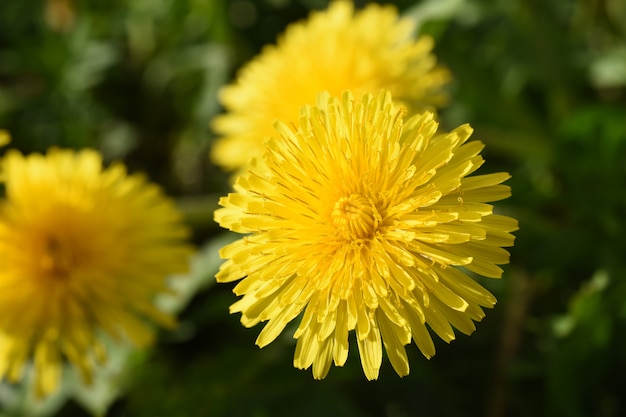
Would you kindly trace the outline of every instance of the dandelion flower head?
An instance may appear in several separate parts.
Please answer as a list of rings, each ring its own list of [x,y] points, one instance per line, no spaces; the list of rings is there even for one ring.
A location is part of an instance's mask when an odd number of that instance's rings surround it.
[[[429,112],[407,118],[394,104],[388,91],[376,96],[366,94],[360,100],[345,92],[341,99],[321,94],[317,106],[304,106],[298,127],[280,122],[275,124],[281,140],[268,143],[268,150],[235,184],[235,191],[222,199],[214,217],[221,226],[248,235],[223,248],[220,255],[226,259],[217,275],[218,282],[238,282],[233,291],[242,297],[231,306],[231,312],[240,312],[242,324],[248,327],[267,322],[256,340],[261,348],[274,340],[292,320],[301,317],[294,336],[297,340],[294,361],[296,368],[312,368],[314,378],[324,378],[332,363],[342,367],[348,356],[349,334],[355,333],[363,371],[368,379],[377,379],[382,361],[383,347],[395,371],[402,377],[410,372],[405,346],[413,340],[421,352],[429,358],[436,352],[427,326],[447,343],[455,338],[453,327],[468,335],[475,330],[474,322],[484,318],[483,307],[493,307],[496,298],[468,275],[473,273],[494,278],[502,277],[499,265],[508,263],[509,254],[503,247],[512,246],[517,223],[515,219],[494,213],[490,202],[508,197],[511,189],[501,183],[510,177],[506,172],[471,176],[482,164],[482,143],[468,140],[473,130],[466,124],[448,133],[437,133],[438,126]]]
[[[105,333],[114,339],[125,338],[140,348],[148,345],[153,337],[152,322],[167,326],[173,325],[174,319],[154,306],[154,295],[170,291],[166,275],[186,271],[190,252],[185,242],[187,230],[172,202],[164,196],[158,187],[146,182],[142,176],[127,174],[122,164],[116,164],[104,169],[100,155],[92,150],[74,151],[52,149],[45,155],[36,154],[26,157],[16,151],[9,151],[2,161],[6,198],[0,201],[0,300],[0,376],[17,383],[23,376],[27,363],[33,363],[35,393],[41,397],[57,390],[65,361],[75,365],[87,383],[91,379],[94,364],[105,361],[105,349],[100,336]]]
[[[258,56],[242,68],[233,84],[222,89],[220,98],[226,112],[214,119],[213,128],[220,137],[213,147],[212,160],[229,171],[244,168],[252,158],[263,153],[262,139],[273,134],[273,122],[277,119],[287,122],[296,122],[302,105],[314,103],[319,92],[326,91],[337,97],[345,90],[351,90],[358,97],[367,92],[377,94],[382,88],[390,90],[395,100],[403,101],[414,109],[441,105],[446,100],[441,88],[449,79],[449,71],[437,65],[435,56],[431,54],[433,39],[426,36],[414,39],[415,23],[411,18],[400,18],[395,7],[371,4],[356,12],[351,2],[337,1],[331,3],[328,10],[313,12],[308,20],[290,25],[275,45],[266,47]]]

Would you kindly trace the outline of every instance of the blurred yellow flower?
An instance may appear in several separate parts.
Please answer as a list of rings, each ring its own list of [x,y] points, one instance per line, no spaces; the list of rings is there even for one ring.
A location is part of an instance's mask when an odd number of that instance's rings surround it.
[[[442,104],[446,100],[441,88],[449,79],[449,71],[437,65],[435,57],[430,53],[434,42],[431,37],[414,38],[415,22],[408,18],[399,19],[397,10],[391,6],[369,5],[356,13],[351,2],[335,1],[324,11],[313,12],[308,20],[289,26],[276,45],[266,47],[259,56],[243,67],[234,83],[221,89],[220,98],[226,113],[215,118],[213,124],[215,132],[221,136],[214,145],[211,156],[214,162],[228,170],[244,169],[252,158],[262,155],[264,138],[273,134],[273,123],[276,119],[296,123],[301,105],[314,104],[318,93],[325,91],[338,97],[343,90],[351,90],[358,99],[365,92],[376,94],[382,89],[390,90],[394,98],[415,110]]]
[[[4,146],[10,142],[10,135],[8,131],[1,129],[0,130],[0,147],[3,146]]]
[[[274,340],[290,322],[303,313],[294,336],[297,340],[294,365],[302,370],[312,365],[314,378],[324,378],[332,363],[342,367],[348,356],[348,333],[355,330],[363,371],[369,380],[377,378],[381,364],[383,343],[392,366],[401,377],[410,372],[405,347],[412,339],[427,358],[436,352],[426,324],[447,343],[456,337],[451,326],[468,335],[475,330],[474,322],[485,316],[481,307],[492,307],[497,300],[463,271],[499,278],[503,270],[496,265],[508,263],[510,254],[501,247],[512,246],[517,223],[513,218],[495,214],[488,203],[508,197],[511,189],[501,183],[510,177],[507,172],[467,177],[482,165],[480,141],[466,142],[473,130],[466,124],[449,133],[439,134],[431,112],[405,119],[386,91],[375,97],[366,93],[360,101],[347,92],[339,100],[322,93],[317,106],[304,106],[298,127],[277,121],[276,127],[282,139],[268,143],[268,150],[235,184],[235,192],[221,199],[215,218],[222,227],[248,235],[222,249],[221,256],[227,258],[216,277],[219,282],[239,281],[233,292],[244,296],[231,306],[231,313],[242,312],[242,324],[248,327],[267,321],[256,342],[261,348]]]
[[[35,371],[35,393],[40,396],[52,393],[58,386],[65,359],[77,367],[87,383],[90,379],[94,363],[105,361],[105,350],[99,336],[103,332],[116,339],[124,336],[140,348],[148,345],[154,337],[150,320],[169,327],[175,320],[154,307],[153,298],[157,293],[170,292],[166,276],[186,270],[191,251],[185,242],[188,232],[172,202],[165,197],[157,186],[147,183],[142,176],[128,174],[120,163],[103,170],[100,154],[92,150],[74,151],[54,149],[44,156],[37,154],[26,157],[15,151],[11,151],[1,160],[7,197],[0,202],[0,358],[0,376],[15,382],[21,380],[25,364],[32,359]]]

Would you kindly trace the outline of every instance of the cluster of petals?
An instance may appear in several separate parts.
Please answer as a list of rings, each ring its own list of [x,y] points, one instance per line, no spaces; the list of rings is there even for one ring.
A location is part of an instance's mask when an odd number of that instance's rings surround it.
[[[231,312],[239,312],[244,326],[266,322],[256,342],[261,348],[274,340],[291,321],[298,319],[294,365],[303,369],[312,367],[314,378],[324,378],[332,364],[343,366],[348,356],[350,333],[355,333],[363,371],[368,379],[377,379],[384,351],[396,372],[402,376],[410,372],[405,346],[413,341],[427,358],[436,353],[429,329],[449,343],[455,336],[453,328],[468,335],[475,330],[474,322],[484,318],[483,308],[493,307],[496,298],[474,280],[477,275],[498,279],[503,271],[498,265],[509,262],[509,254],[504,248],[513,244],[517,221],[495,213],[490,203],[510,196],[510,188],[502,183],[510,177],[507,173],[472,175],[483,163],[481,142],[468,140],[473,130],[465,124],[447,133],[440,131],[432,113],[426,112],[408,117],[386,90],[377,95],[366,94],[359,98],[346,91],[340,98],[321,93],[316,106],[304,106],[297,124],[276,123],[277,136],[266,143],[266,152],[235,182],[234,191],[222,199],[214,217],[221,226],[246,236],[223,248],[220,255],[226,259],[217,275],[218,282],[238,282],[233,291],[242,297],[231,306]]]
[[[290,25],[274,45],[267,46],[261,53],[242,68],[234,82],[221,90],[219,98],[226,112],[213,120],[213,128],[220,137],[212,149],[212,160],[227,170],[243,170],[252,158],[263,154],[263,138],[273,134],[273,121],[278,119],[288,123],[297,121],[301,105],[314,105],[318,93],[323,90],[338,97],[344,89],[352,91],[357,97],[365,93],[377,94],[382,88],[391,91],[395,100],[399,100],[412,109],[441,106],[446,98],[442,88],[449,80],[449,71],[438,65],[432,52],[433,39],[425,35],[415,40],[415,22],[409,18],[400,18],[395,7],[370,4],[356,12],[352,3],[347,1],[334,1],[326,10],[314,11],[307,20]]]
[[[114,339],[127,339],[139,347],[147,346],[153,340],[153,323],[171,327],[175,320],[154,305],[156,294],[171,292],[166,276],[187,270],[191,249],[185,242],[188,233],[174,204],[164,196],[161,190],[138,175],[128,175],[122,164],[115,164],[105,169],[99,154],[92,150],[75,151],[52,149],[46,155],[34,154],[26,157],[16,151],[9,151],[2,159],[1,165],[6,197],[0,201],[0,357],[0,377],[15,382],[21,380],[29,363],[33,364],[35,392],[41,397],[58,389],[65,361],[72,363],[89,383],[95,365],[107,359],[103,333]]]

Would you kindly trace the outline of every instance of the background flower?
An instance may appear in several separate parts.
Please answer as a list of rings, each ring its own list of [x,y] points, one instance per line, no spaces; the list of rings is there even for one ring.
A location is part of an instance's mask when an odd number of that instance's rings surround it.
[[[137,175],[128,176],[120,163],[103,170],[101,158],[96,151],[51,150],[46,156],[36,154],[26,157],[12,150],[2,160],[6,198],[0,202],[0,348],[0,374],[15,382],[21,379],[26,363],[32,359],[36,373],[35,388],[38,395],[47,395],[57,389],[65,358],[79,369],[85,381],[89,382],[94,364],[106,360],[106,352],[100,337],[102,332],[115,339],[126,338],[139,347],[146,347],[153,339],[152,321],[165,326],[172,326],[175,320],[154,306],[154,295],[170,291],[166,276],[187,270],[190,248],[183,242],[188,233],[173,205],[158,188]]]
[[[214,130],[223,137],[216,142],[212,150],[213,161],[229,170],[245,167],[252,157],[259,156],[263,153],[262,143],[264,138],[273,134],[272,123],[277,119],[287,122],[296,122],[300,107],[305,104],[314,104],[317,94],[323,90],[337,96],[344,90],[351,90],[358,96],[366,92],[378,93],[381,88],[389,90],[396,100],[400,100],[416,109],[441,105],[445,98],[441,88],[449,79],[449,72],[436,64],[436,59],[431,53],[433,39],[425,36],[415,40],[415,22],[409,18],[400,19],[394,7],[371,4],[356,13],[351,2],[339,1],[330,4],[327,10],[313,12],[308,20],[290,25],[275,46],[267,46],[262,53],[243,67],[234,83],[222,89],[220,97],[226,113],[215,118],[213,122]]]
[[[10,141],[10,136],[8,132],[6,130],[0,129],[0,146],[3,146],[9,143]]]
[[[437,134],[437,124],[429,112],[404,120],[403,112],[394,107],[389,91],[357,101],[348,91],[339,99],[321,95],[317,107],[304,107],[297,130],[282,122],[276,125],[281,137],[256,165],[236,182],[236,192],[222,199],[214,217],[223,227],[250,235],[225,247],[221,253],[227,259],[217,275],[218,282],[242,280],[233,290],[243,297],[231,307],[231,312],[242,312],[241,322],[247,327],[268,321],[256,342],[261,348],[274,340],[291,320],[304,312],[294,337],[298,339],[294,362],[297,368],[313,367],[314,378],[325,378],[332,362],[341,367],[348,358],[348,332],[355,331],[363,369],[368,379],[377,379],[382,359],[382,343],[396,372],[403,377],[410,371],[404,346],[413,340],[428,359],[436,352],[425,324],[447,342],[455,338],[451,325],[467,335],[476,330],[472,321],[484,318],[482,307],[492,307],[496,299],[456,266],[488,277],[499,278],[503,272],[496,264],[508,263],[509,255],[501,246],[512,246],[517,223],[513,218],[494,214],[489,203],[509,196],[509,187],[499,184],[510,177],[505,172],[467,177],[482,165],[481,142],[466,142],[472,131],[466,124],[447,134]]]

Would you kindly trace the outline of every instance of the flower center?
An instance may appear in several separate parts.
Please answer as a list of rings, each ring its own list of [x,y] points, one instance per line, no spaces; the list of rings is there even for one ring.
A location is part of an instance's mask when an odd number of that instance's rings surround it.
[[[345,238],[350,240],[371,238],[381,222],[381,217],[372,200],[360,194],[352,194],[348,196],[340,198],[335,204],[331,216],[333,224],[341,235]]]
[[[55,237],[49,237],[45,242],[44,251],[41,260],[41,267],[43,271],[51,276],[62,278],[68,276],[77,260],[76,255],[71,249],[68,244]]]

